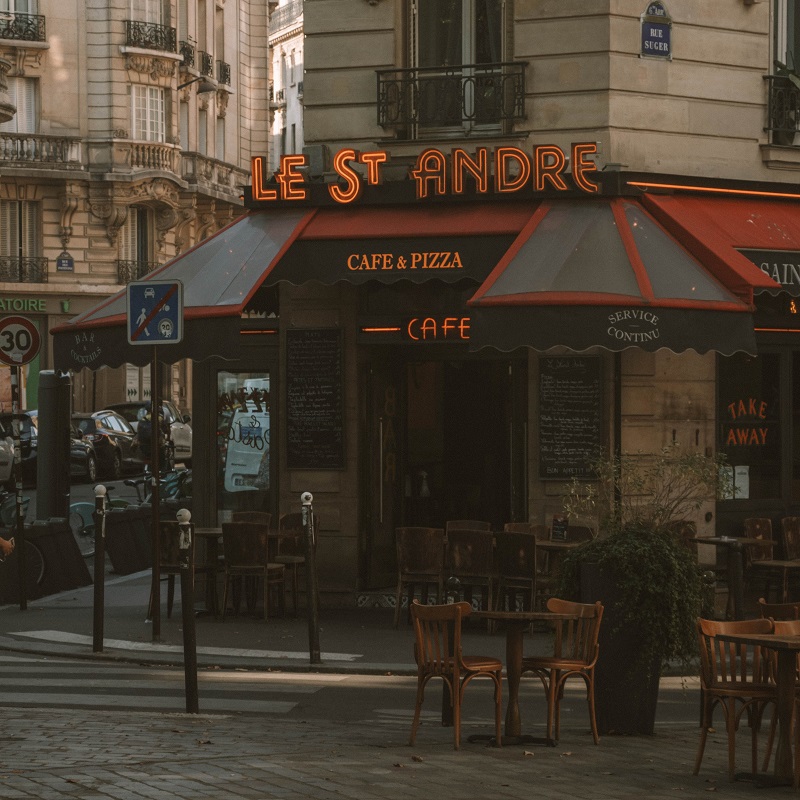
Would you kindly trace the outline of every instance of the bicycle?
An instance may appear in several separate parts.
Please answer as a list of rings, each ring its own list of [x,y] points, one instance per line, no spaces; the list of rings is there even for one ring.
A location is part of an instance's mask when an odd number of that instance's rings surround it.
[[[83,501],[70,504],[68,522],[73,535],[78,545],[79,550],[84,558],[92,557],[95,552],[95,522],[94,518],[95,504]],[[129,505],[128,501],[121,498],[116,498],[107,501],[107,508],[123,508]],[[114,486],[106,486],[107,492],[113,491]]]
[[[43,582],[45,571],[45,562],[43,554],[37,545],[26,537],[24,541],[25,551],[26,583],[26,596],[31,597],[36,595],[36,588]],[[14,540],[17,529],[16,521],[16,493],[5,491],[0,494],[0,522],[2,526],[0,533],[6,538]],[[18,548],[11,555],[0,562],[0,585],[4,593],[8,592],[8,597],[12,598],[18,595],[18,577],[19,573],[18,562]],[[22,502],[23,521],[27,513],[30,501],[30,497],[23,497]]]
[[[191,496],[191,469],[186,468],[171,470],[160,478],[159,486],[160,490],[159,494],[160,500],[171,498],[187,498]],[[150,470],[146,469],[144,475],[138,478],[124,480],[123,484],[136,490],[139,504],[150,502],[152,495]]]

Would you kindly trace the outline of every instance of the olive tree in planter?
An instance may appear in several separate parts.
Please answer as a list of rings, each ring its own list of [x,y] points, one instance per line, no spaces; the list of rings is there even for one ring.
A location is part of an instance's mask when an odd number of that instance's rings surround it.
[[[675,444],[654,455],[630,454],[605,459],[596,465],[597,481],[585,483],[574,481],[563,503],[567,514],[593,514],[600,522],[599,537],[567,553],[560,564],[560,595],[587,602],[602,601],[605,609],[600,635],[600,653],[596,669],[596,710],[600,733],[653,734],[659,679],[666,662],[678,661],[694,670],[697,656],[696,619],[701,614],[706,577],[694,554],[675,532],[676,523],[687,519],[717,492],[728,474],[715,458],[683,450]]]

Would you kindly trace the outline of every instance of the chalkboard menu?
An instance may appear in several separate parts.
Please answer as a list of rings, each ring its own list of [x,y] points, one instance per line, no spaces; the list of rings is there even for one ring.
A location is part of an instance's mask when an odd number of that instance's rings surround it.
[[[593,477],[591,467],[601,453],[601,400],[600,358],[596,357],[554,357],[540,359],[539,401],[540,478],[564,480]]]
[[[342,398],[342,356],[341,333],[335,329],[287,330],[287,465],[289,469],[344,469],[343,403]]]

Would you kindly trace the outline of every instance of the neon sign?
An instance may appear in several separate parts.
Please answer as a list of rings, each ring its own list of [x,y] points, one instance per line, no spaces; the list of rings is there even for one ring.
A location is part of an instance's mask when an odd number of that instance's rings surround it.
[[[756,398],[749,397],[737,400],[727,405],[727,411],[732,423],[737,423],[729,428],[725,437],[725,446],[763,446],[767,444],[768,427],[761,427],[758,421],[763,421],[766,425],[768,406],[767,402]]]
[[[506,146],[493,149],[478,147],[472,155],[462,148],[454,148],[449,155],[432,147],[420,153],[408,176],[415,181],[417,200],[435,196],[464,194],[469,183],[477,194],[487,194],[491,189],[498,194],[510,194],[528,188],[540,193],[548,189],[567,192],[570,188],[564,176],[570,174],[574,185],[585,193],[598,193],[599,187],[589,176],[598,169],[592,158],[597,152],[596,143],[572,143],[569,156],[558,145],[535,145],[530,154],[519,148]],[[328,185],[329,196],[338,204],[349,204],[358,200],[365,185],[373,187],[382,183],[382,166],[390,160],[386,151],[361,152],[353,149],[342,149],[333,158],[333,169],[339,180]],[[299,154],[283,155],[271,183],[267,174],[265,157],[257,156],[252,159],[252,200],[262,202],[307,200],[308,192],[302,170],[308,165],[307,156]]]

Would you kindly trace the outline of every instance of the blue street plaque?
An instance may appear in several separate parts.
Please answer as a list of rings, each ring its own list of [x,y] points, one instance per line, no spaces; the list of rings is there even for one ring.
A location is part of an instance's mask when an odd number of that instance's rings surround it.
[[[671,32],[672,20],[662,2],[650,2],[641,18],[641,56],[668,59],[672,59],[671,40]]]
[[[129,283],[127,287],[127,317],[128,343],[135,345],[177,344],[183,339],[183,289],[181,281],[143,281]]]
[[[68,251],[64,251],[56,258],[56,268],[59,272],[63,271],[70,272],[74,272],[74,259]]]

